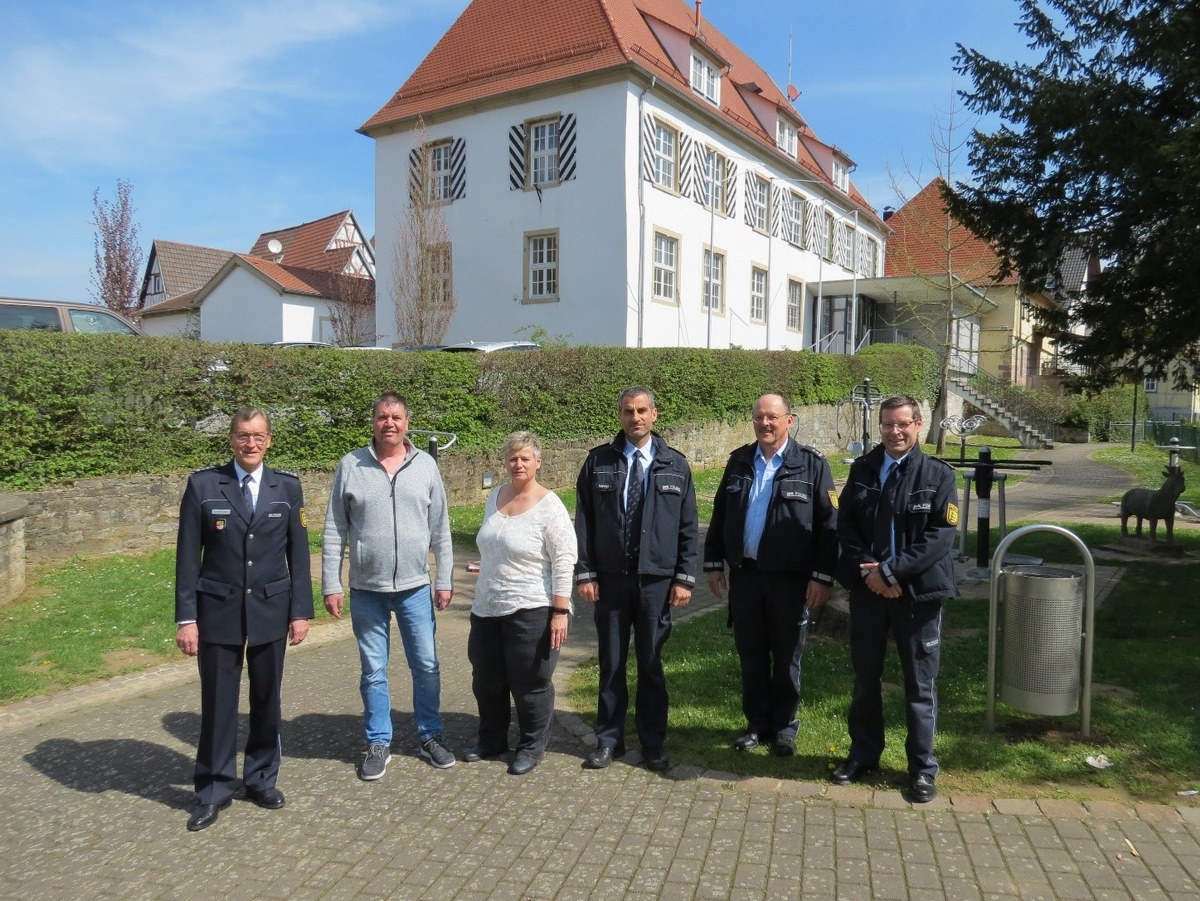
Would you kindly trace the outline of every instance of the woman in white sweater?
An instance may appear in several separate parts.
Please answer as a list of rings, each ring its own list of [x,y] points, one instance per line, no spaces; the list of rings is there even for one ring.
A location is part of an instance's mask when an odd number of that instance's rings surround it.
[[[536,481],[543,457],[539,439],[530,432],[515,432],[506,437],[501,454],[510,482],[495,489],[487,499],[483,525],[476,537],[482,560],[472,611],[468,653],[472,668],[472,685],[479,710],[479,740],[465,755],[468,763],[507,752],[512,697],[520,735],[509,774],[525,775],[541,761],[551,733],[555,695],[552,679],[560,649],[567,636],[572,611],[570,598],[577,547],[573,525],[561,499]]]

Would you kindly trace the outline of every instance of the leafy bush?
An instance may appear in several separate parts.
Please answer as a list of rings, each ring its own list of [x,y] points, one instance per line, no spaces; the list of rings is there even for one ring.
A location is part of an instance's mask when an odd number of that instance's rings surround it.
[[[394,389],[409,398],[413,428],[455,432],[462,451],[496,447],[507,432],[527,427],[548,440],[591,439],[613,431],[615,399],[621,389],[640,382],[655,390],[663,428],[684,423],[744,418],[759,393],[780,390],[798,405],[841,403],[866,375],[885,392],[907,392],[928,400],[937,365],[931,352],[913,346],[876,346],[850,358],[804,352],[659,348],[550,347],[537,352],[475,355],[428,352],[363,353],[336,349],[283,348],[177,339],[0,331],[0,488],[32,488],[89,476],[185,470],[226,458],[228,415],[238,406],[253,404],[271,412],[276,440],[271,459],[280,467],[329,470],[346,450],[369,441],[371,403],[380,392]]]

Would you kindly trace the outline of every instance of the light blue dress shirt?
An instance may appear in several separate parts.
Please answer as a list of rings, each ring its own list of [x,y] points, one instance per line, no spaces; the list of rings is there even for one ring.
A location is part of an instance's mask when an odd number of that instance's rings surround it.
[[[624,452],[627,464],[627,473],[632,471],[635,454],[640,454],[642,458],[643,474],[643,497],[645,497],[648,484],[648,477],[653,457],[653,442],[649,440],[643,448],[637,448],[627,440]],[[625,499],[628,500],[628,479],[627,479]]]
[[[774,477],[781,467],[788,442],[783,444],[768,462],[763,455],[760,447],[757,446],[754,461],[754,479],[751,486],[744,528],[743,555],[745,559],[756,560],[758,548],[765,526],[766,517],[772,493]]]

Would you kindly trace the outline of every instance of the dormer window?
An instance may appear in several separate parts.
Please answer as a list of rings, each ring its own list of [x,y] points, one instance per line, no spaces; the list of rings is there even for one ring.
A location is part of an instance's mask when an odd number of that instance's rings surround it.
[[[798,136],[797,129],[790,123],[780,116],[777,122],[777,148],[793,159],[797,157],[798,144]]]
[[[845,161],[835,158],[832,165],[832,179],[835,186],[842,191],[848,193],[849,189],[849,168]]]
[[[714,105],[720,106],[720,74],[717,66],[697,53],[693,52],[691,60],[691,85],[692,89]]]

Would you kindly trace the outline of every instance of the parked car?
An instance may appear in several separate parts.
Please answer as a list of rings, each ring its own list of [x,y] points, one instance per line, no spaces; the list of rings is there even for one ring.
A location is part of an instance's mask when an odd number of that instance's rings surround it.
[[[275,341],[270,346],[289,348],[299,347],[314,348],[331,348],[335,346],[327,342],[317,341]]]
[[[141,330],[124,318],[102,306],[91,304],[9,298],[0,298],[0,329],[13,329],[60,332],[142,335]]]
[[[522,351],[541,350],[541,345],[535,342],[511,340],[513,341],[469,341],[445,346],[439,349],[446,352],[471,352],[486,353],[505,350],[515,350]]]

